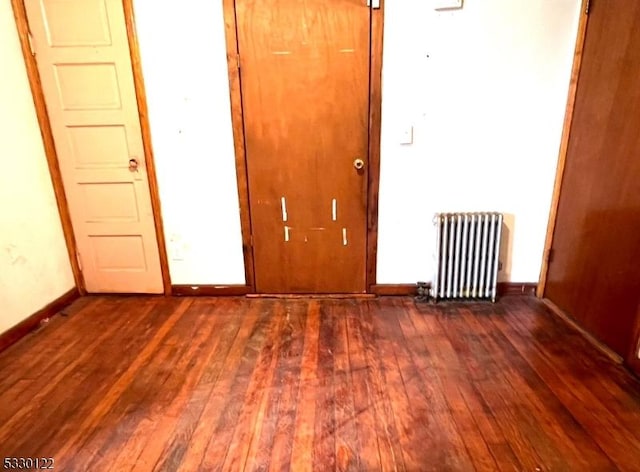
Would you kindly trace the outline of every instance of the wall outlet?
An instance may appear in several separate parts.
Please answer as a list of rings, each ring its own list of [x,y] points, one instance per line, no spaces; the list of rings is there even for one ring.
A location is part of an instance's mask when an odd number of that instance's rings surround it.
[[[185,245],[182,241],[180,235],[172,235],[169,242],[170,259],[173,261],[183,261],[184,259]]]
[[[184,252],[182,246],[178,244],[172,247],[171,254],[171,260],[174,261],[183,261],[184,259]]]
[[[412,127],[411,125],[404,128],[400,131],[400,144],[406,145],[408,144],[412,144],[413,142],[413,125]]]

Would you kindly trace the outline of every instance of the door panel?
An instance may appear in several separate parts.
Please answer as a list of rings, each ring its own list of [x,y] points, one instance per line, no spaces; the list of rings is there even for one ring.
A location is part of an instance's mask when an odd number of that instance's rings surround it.
[[[640,3],[634,0],[620,0],[613,9],[597,2],[592,6],[587,27],[583,60],[579,78],[576,101],[552,247],[553,257],[550,263],[544,295],[576,319],[594,335],[622,356],[626,357],[633,342],[632,332],[637,309],[640,302],[640,173],[640,90],[638,83],[640,71]]]
[[[118,292],[163,293],[163,286],[142,141],[122,0],[26,0],[25,5],[62,176],[80,257],[87,292]],[[138,169],[130,168],[130,158],[137,161]]]
[[[118,79],[115,64],[53,64],[54,84],[58,93],[58,98],[61,110],[66,111],[80,110],[121,109],[120,93],[118,85]]]
[[[367,170],[370,32],[371,16],[365,0],[236,0],[238,50],[241,62],[241,83],[256,281],[257,292],[265,293],[352,293],[365,291]],[[358,171],[353,164],[359,158],[365,167]]]

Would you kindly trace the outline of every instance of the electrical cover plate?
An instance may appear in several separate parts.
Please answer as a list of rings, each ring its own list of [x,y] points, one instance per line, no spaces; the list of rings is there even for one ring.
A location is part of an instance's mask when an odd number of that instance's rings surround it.
[[[440,10],[457,9],[462,7],[463,0],[434,0],[434,10]]]

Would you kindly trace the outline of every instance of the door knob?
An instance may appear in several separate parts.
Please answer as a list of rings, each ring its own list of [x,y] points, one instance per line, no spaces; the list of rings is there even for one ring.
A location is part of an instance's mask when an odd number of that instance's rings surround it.
[[[353,163],[355,169],[360,170],[364,168],[365,164],[363,160],[361,159],[355,159]]]
[[[129,169],[131,172],[135,172],[139,170],[138,169],[139,164],[137,160],[138,159],[133,158],[129,160]]]

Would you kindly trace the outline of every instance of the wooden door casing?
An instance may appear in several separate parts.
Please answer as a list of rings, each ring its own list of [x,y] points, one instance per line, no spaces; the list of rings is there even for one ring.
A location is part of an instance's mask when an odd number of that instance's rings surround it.
[[[544,295],[577,320],[589,331],[623,357],[627,357],[634,340],[633,330],[640,299],[640,272],[637,267],[640,255],[640,160],[637,156],[640,151],[640,90],[637,86],[637,78],[640,74],[640,4],[632,0],[623,0],[612,9],[596,3],[590,11],[565,168],[561,188],[552,246],[552,258],[549,264]]]
[[[264,293],[358,293],[366,291],[368,169],[369,137],[369,102],[371,11],[361,0],[327,0],[310,4],[297,0],[262,2],[243,0],[235,2],[238,53],[240,58],[242,109],[256,284],[257,291]],[[354,168],[355,159],[362,159],[366,167],[359,171]]]

